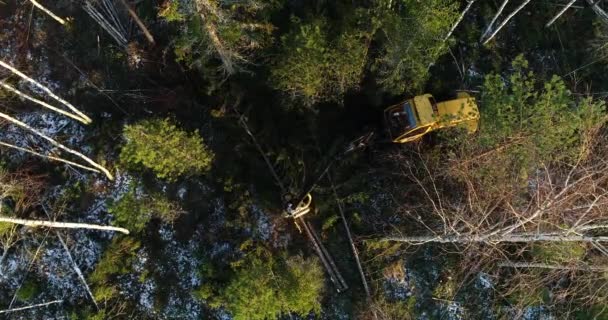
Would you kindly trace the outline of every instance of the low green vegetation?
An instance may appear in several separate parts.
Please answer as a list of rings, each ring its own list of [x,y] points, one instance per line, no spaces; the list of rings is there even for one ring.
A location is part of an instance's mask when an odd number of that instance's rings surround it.
[[[108,211],[114,216],[114,223],[119,226],[126,228],[132,232],[141,232],[152,218],[158,218],[165,222],[170,223],[176,219],[182,211],[177,204],[173,203],[160,193],[146,194],[134,184],[130,188],[129,192],[125,193],[119,200],[111,204]]]
[[[158,178],[170,180],[174,180],[187,174],[195,174],[207,172],[212,165],[214,154],[205,146],[202,138],[198,132],[189,133],[180,129],[169,119],[152,119],[141,121],[135,124],[128,125],[124,128],[125,144],[121,149],[120,158],[122,163],[129,167],[135,167],[142,166],[152,170]]]
[[[311,105],[319,101],[340,101],[346,92],[357,87],[362,79],[368,47],[371,36],[365,29],[361,30],[355,27],[344,30],[335,30],[324,17],[316,17],[310,21],[304,21],[293,16],[291,30],[281,38],[281,52],[275,61],[272,71],[271,81],[274,87],[284,93],[301,101],[307,105]],[[367,18],[361,14],[360,19]]]
[[[310,258],[306,259],[299,256],[294,256],[286,259],[279,255],[278,257],[260,246],[247,253],[246,257],[234,265],[234,274],[228,284],[222,289],[214,300],[214,305],[224,307],[233,315],[235,320],[254,320],[273,319],[281,315],[292,313],[304,316],[310,313],[319,313],[321,309],[320,299],[324,289],[324,282],[323,271],[316,259]]]
[[[102,302],[107,302],[119,297],[119,292],[117,279],[123,275],[133,272],[132,265],[136,258],[136,254],[140,247],[140,243],[136,240],[130,237],[115,237],[107,248],[93,271],[88,277],[88,281],[93,287],[93,293],[97,301]]]
[[[26,302],[34,298],[40,292],[40,288],[38,284],[35,280],[30,279],[26,281],[25,281],[21,287],[19,289],[16,294],[17,298],[22,301]]]
[[[381,44],[379,52],[372,62],[372,69],[376,80],[384,90],[398,95],[406,92],[411,94],[420,92],[429,77],[429,70],[437,59],[448,52],[450,44],[445,37],[458,16],[458,2],[453,0],[430,0],[422,2],[415,0],[405,0],[394,3],[391,8],[392,1],[379,1],[377,14],[373,17],[381,24],[377,37]]]

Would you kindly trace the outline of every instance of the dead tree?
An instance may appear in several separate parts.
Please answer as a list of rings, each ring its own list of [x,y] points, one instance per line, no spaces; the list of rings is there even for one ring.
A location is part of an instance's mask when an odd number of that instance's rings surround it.
[[[502,13],[502,12],[506,6],[508,4],[509,0],[504,0],[494,16],[482,34],[479,40],[481,42],[490,32],[491,31],[494,24],[498,18]]]
[[[469,160],[461,158],[452,162],[420,154],[420,161],[412,161],[417,154],[395,156],[402,175],[416,187],[409,189],[398,210],[408,220],[402,230],[373,240],[386,247],[414,248],[431,242],[446,250],[460,252],[460,266],[455,277],[461,281],[467,281],[479,271],[495,275],[497,293],[506,297],[522,292],[536,294],[548,287],[555,298],[553,302],[567,309],[573,302],[584,304],[601,304],[608,300],[608,281],[601,277],[608,265],[608,148],[603,143],[605,136],[596,136],[597,128],[583,136],[579,156],[550,164],[542,164],[522,181],[519,174],[499,186],[497,190],[491,189],[473,173],[478,167],[500,169],[501,165],[511,168],[501,162],[501,154],[509,154],[509,148],[497,147],[496,151],[485,156],[467,154]]]
[[[467,5],[460,15],[456,22],[453,25],[448,33],[444,38],[443,42],[447,41],[454,31],[458,26],[463,19],[466,14],[470,9],[472,6],[476,1],[477,0],[467,0],[468,4]]]
[[[506,17],[498,27],[483,41],[482,44],[486,44],[495,37],[498,32],[520,11],[532,1],[530,0],[524,0],[524,2],[519,6],[510,14]]]

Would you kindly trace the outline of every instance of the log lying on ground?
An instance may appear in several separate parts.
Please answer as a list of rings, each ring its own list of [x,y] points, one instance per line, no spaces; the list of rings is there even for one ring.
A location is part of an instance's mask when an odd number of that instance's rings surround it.
[[[32,4],[48,15],[59,23],[63,25],[65,25],[66,21],[60,17],[54,14],[54,13],[47,9],[35,0],[29,0]]]
[[[54,304],[58,304],[63,303],[63,300],[54,300],[56,301],[51,301],[49,302],[32,305],[23,307],[7,309],[5,310],[0,310],[0,314],[16,312],[26,310],[43,307]]]
[[[83,123],[88,124],[93,121],[87,116],[71,104],[65,100],[61,98],[55,94],[48,88],[35,80],[29,77],[17,69],[5,62],[0,59],[0,66],[10,71],[24,80],[32,84],[42,90],[52,98],[67,107],[73,112],[81,118]]]
[[[545,27],[549,27],[571,7],[577,0],[571,0],[568,4],[564,6],[565,7],[549,21],[545,26]]]
[[[104,173],[110,180],[114,180],[113,175],[104,167],[98,164],[86,156],[79,152],[69,148],[49,137],[45,135],[41,132],[33,128],[25,123],[14,118],[4,113],[0,112],[0,117],[16,125],[34,133],[35,134],[46,140],[58,148],[76,156],[82,159],[94,167],[98,169]]]
[[[52,221],[30,220],[22,219],[0,216],[0,222],[12,223],[26,226],[31,227],[46,227],[55,228],[78,229],[86,229],[104,231],[110,231],[119,232],[125,234],[129,234],[129,230],[119,227],[107,226],[92,224],[81,223],[59,222]]]
[[[22,98],[35,103],[43,107],[71,118],[85,124],[89,123],[86,118],[85,120],[79,116],[61,109],[55,107],[45,102],[38,99],[34,98],[27,94],[20,91],[12,86],[8,84],[3,81],[0,81],[0,86],[9,91],[17,95]]]
[[[62,158],[42,154],[33,150],[21,147],[8,143],[0,141],[0,146],[3,146],[14,149],[34,155],[42,158],[65,163],[79,168],[98,173],[100,173],[100,171],[94,168],[82,165]]]

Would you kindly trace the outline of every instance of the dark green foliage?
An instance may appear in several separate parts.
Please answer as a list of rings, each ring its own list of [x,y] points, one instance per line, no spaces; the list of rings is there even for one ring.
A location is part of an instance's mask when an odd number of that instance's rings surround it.
[[[282,314],[293,313],[305,315],[311,312],[319,313],[320,309],[320,299],[324,284],[323,272],[318,262],[314,259],[305,259],[299,256],[292,257],[285,260],[271,255],[271,253],[261,248],[257,248],[235,266],[235,273],[228,285],[222,290],[216,302],[218,306],[223,306],[233,314],[235,320],[254,320],[273,319]]]
[[[98,302],[108,301],[118,297],[119,293],[118,284],[115,279],[122,275],[132,272],[132,264],[136,257],[140,244],[137,240],[127,237],[115,237],[110,245],[106,248],[102,257],[95,267],[94,271],[89,275],[88,280],[93,287],[93,294]]]
[[[271,81],[274,87],[293,97],[301,99],[305,104],[309,105],[319,101],[340,101],[347,91],[357,88],[362,78],[366,62],[366,56],[371,36],[370,31],[355,23],[349,23],[341,28],[332,27],[324,17],[317,17],[310,21],[306,22],[294,17],[291,24],[291,30],[281,38],[281,52],[274,62]],[[358,11],[357,17],[363,21],[367,18],[362,11]]]
[[[422,2],[414,0],[401,0],[394,4],[392,9],[386,8],[384,3],[379,4],[376,17],[381,25],[379,32],[381,46],[380,51],[373,65],[378,83],[386,90],[395,94],[402,94],[403,92],[416,93],[422,89],[429,76],[429,70],[432,64],[449,49],[449,43],[442,41],[448,32],[458,16],[458,2],[453,0],[431,0]]]
[[[195,1],[187,2],[175,0],[167,0],[159,16],[170,22],[179,23],[179,35],[174,44],[174,51],[178,61],[183,62],[189,66],[203,70],[218,81],[227,74],[231,75],[243,69],[255,57],[254,53],[270,44],[274,27],[269,21],[270,15],[281,7],[281,1],[237,1],[233,2],[215,1]]]
[[[189,133],[180,129],[168,119],[152,119],[142,121],[132,125],[125,126],[124,135],[127,142],[122,148],[120,156],[121,162],[130,167],[142,166],[151,169],[160,179],[174,180],[181,176],[188,174],[204,173],[210,169],[214,156],[212,152],[204,145],[203,140],[197,132]]]
[[[158,193],[150,194],[146,194],[134,185],[132,185],[129,192],[123,195],[121,199],[112,204],[108,211],[114,215],[115,225],[126,228],[132,232],[139,232],[144,229],[150,219],[155,217],[169,223],[173,222],[178,216],[181,211],[178,205],[170,201],[163,195]]]
[[[40,291],[39,284],[35,281],[30,279],[25,282],[19,289],[16,294],[18,299],[24,302],[28,301],[35,297]]]

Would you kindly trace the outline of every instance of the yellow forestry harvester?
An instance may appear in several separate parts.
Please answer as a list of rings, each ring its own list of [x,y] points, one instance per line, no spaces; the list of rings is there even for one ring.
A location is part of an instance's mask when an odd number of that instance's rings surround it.
[[[478,129],[479,113],[475,99],[465,92],[459,92],[456,99],[437,103],[431,94],[426,94],[413,97],[390,107],[386,108],[384,113],[385,123],[390,139],[395,143],[406,143],[418,140],[428,133],[443,128],[458,126],[463,126],[468,132],[473,133]]]

